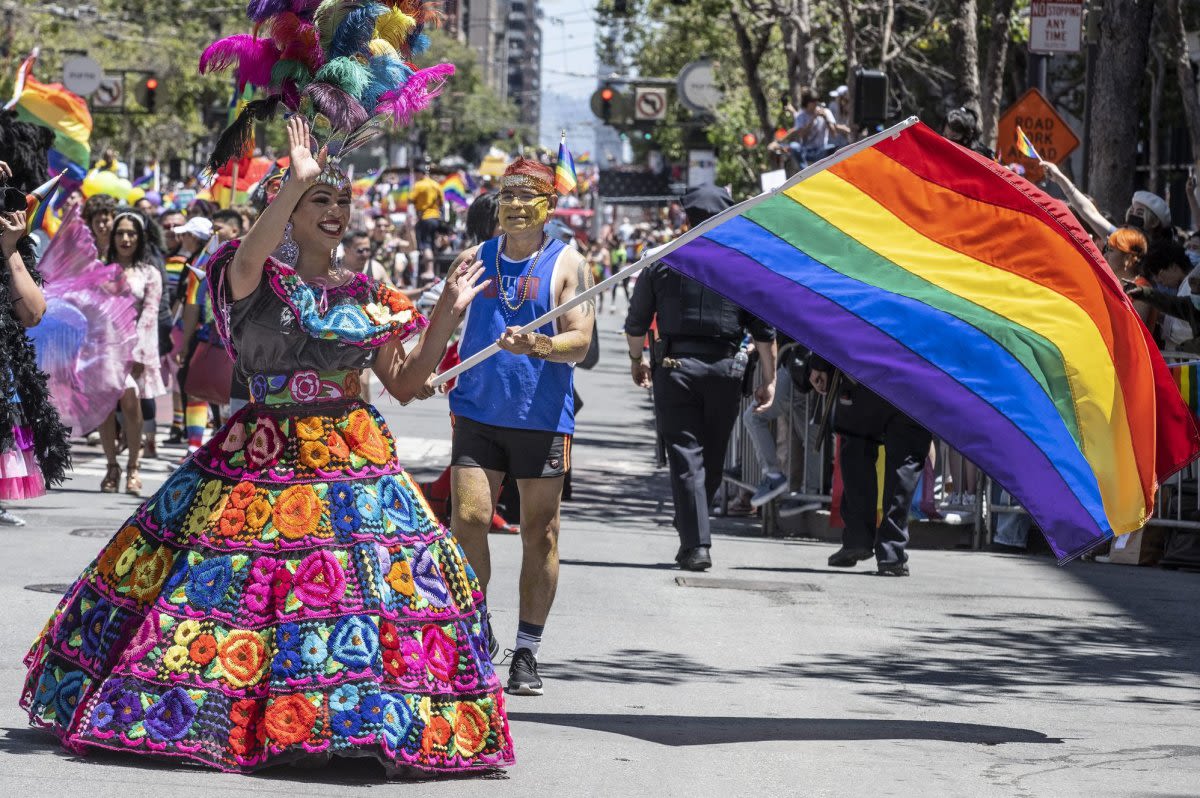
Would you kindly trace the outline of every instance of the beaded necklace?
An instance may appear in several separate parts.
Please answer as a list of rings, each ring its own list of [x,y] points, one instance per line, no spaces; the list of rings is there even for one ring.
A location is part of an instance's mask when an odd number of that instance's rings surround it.
[[[506,235],[501,235],[495,258],[495,267],[497,278],[498,295],[501,300],[501,310],[506,319],[510,321],[528,299],[530,279],[534,270],[548,243],[548,237],[544,232],[540,246],[536,253],[530,258],[530,263],[523,278],[520,278],[519,290],[520,296],[519,300],[515,305],[508,300],[506,292],[503,287],[503,277],[500,266],[501,256],[506,244]]]

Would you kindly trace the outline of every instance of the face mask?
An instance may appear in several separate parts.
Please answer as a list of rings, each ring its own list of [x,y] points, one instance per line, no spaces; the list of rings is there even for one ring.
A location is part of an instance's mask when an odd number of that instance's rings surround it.
[[[1193,268],[1200,267],[1200,251],[1190,251],[1185,252]]]
[[[1144,230],[1144,220],[1140,215],[1136,215],[1134,211],[1129,211],[1126,216],[1125,221],[1125,226],[1135,228],[1140,230]]]

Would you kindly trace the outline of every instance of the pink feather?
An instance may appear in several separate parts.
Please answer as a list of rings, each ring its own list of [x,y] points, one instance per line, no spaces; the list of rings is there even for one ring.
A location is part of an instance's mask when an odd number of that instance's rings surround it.
[[[440,94],[445,80],[454,74],[455,68],[453,64],[439,64],[416,72],[401,86],[382,94],[375,109],[375,114],[390,114],[397,126],[409,125],[417,114],[428,108],[432,100]]]
[[[239,90],[247,84],[262,87],[269,86],[272,67],[280,59],[280,51],[270,39],[256,37],[249,34],[237,34],[219,40],[208,46],[201,57],[199,71],[204,74],[210,71],[222,71],[236,64]]]

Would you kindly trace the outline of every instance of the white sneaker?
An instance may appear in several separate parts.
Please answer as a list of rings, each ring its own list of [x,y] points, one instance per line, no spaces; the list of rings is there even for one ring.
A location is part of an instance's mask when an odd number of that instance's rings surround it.
[[[6,508],[0,507],[0,526],[17,527],[22,527],[26,525],[26,521],[8,511]]]

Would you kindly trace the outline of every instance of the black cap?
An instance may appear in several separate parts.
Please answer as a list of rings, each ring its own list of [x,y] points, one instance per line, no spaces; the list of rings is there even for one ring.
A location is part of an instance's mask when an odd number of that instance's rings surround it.
[[[707,219],[734,205],[733,199],[726,190],[711,183],[705,183],[688,190],[682,197],[682,206],[686,213],[690,224],[694,225]]]

